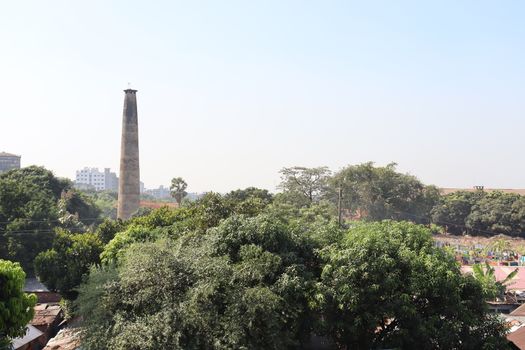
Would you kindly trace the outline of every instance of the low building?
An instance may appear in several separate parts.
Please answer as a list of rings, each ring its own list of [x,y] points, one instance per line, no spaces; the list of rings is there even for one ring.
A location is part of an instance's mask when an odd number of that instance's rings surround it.
[[[34,326],[44,334],[43,336],[46,344],[50,338],[54,337],[57,333],[59,329],[60,324],[64,318],[63,311],[58,303],[44,303],[42,304],[37,304],[34,308],[35,314],[33,318],[30,322],[30,325]]]
[[[29,293],[37,295],[37,303],[41,304],[46,303],[58,303],[62,298],[59,293],[49,291],[37,278],[33,277],[29,278],[26,278],[25,283],[23,290],[25,293]]]
[[[46,343],[45,335],[42,331],[31,325],[26,326],[26,332],[24,336],[13,339],[11,345],[13,350],[37,350],[41,349]]]
[[[0,173],[1,173],[14,169],[20,169],[21,160],[21,156],[16,155],[4,152],[0,152]]]

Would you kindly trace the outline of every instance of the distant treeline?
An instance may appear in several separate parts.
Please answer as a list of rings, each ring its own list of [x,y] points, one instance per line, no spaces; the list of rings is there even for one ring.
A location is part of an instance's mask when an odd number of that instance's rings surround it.
[[[361,218],[371,221],[387,219],[400,220],[407,220],[422,224],[435,224],[441,226],[447,233],[458,234],[483,235],[488,236],[500,234],[525,237],[525,197],[517,194],[494,191],[486,192],[482,190],[470,191],[460,191],[443,196],[435,186],[425,185],[414,176],[396,172],[396,164],[392,163],[384,167],[377,167],[370,163],[349,166],[333,174],[326,167],[312,168],[293,167],[282,169],[281,195],[287,201],[296,205],[303,206],[326,200],[336,207],[341,195],[341,209],[345,217],[352,219]]]
[[[310,207],[314,204],[325,204],[328,215],[338,216],[339,205],[344,220],[362,219],[372,221],[387,219],[406,220],[422,224],[436,224],[451,234],[492,235],[502,234],[525,237],[525,197],[515,194],[478,191],[472,192],[462,191],[442,196],[437,187],[425,185],[414,176],[397,172],[395,163],[379,168],[371,162],[357,165],[350,165],[333,174],[327,167],[308,168],[302,167],[282,168],[280,192],[274,195],[265,190],[255,188],[233,191],[224,197],[233,199],[252,198],[253,209],[246,204],[245,210],[255,210],[264,202],[298,209]],[[100,193],[86,193],[73,189],[72,183],[68,180],[55,177],[49,170],[33,166],[0,174],[0,259],[19,261],[27,271],[32,272],[34,258],[39,253],[51,248],[57,227],[76,232],[85,232],[98,225],[105,218],[114,218],[116,194]],[[141,209],[138,215],[147,213],[148,209]]]
[[[436,187],[423,185],[416,177],[396,172],[394,163],[383,168],[368,163],[345,168],[333,175],[327,168],[282,168],[281,192],[276,194],[253,187],[233,191],[224,195],[211,192],[194,201],[181,201],[179,208],[141,209],[128,221],[105,219],[115,198],[104,194],[88,194],[74,190],[69,181],[57,178],[45,168],[31,167],[0,174],[0,275],[18,275],[19,295],[24,275],[18,267],[2,260],[20,261],[27,271],[33,270],[49,290],[60,292],[68,301],[64,305],[71,316],[82,316],[82,348],[88,350],[119,349],[312,349],[312,340],[321,337],[335,349],[365,349],[382,348],[507,349],[504,322],[488,314],[484,300],[487,296],[485,285],[472,276],[462,275],[454,257],[435,245],[430,228],[401,220],[425,224],[447,222],[449,229],[459,233],[474,224],[479,233],[488,228],[497,234],[507,223],[502,219],[500,226],[483,226],[483,213],[498,208],[505,214],[504,194],[464,193],[441,196]],[[470,198],[452,226],[451,214],[462,208],[455,196]],[[24,326],[26,315],[21,315],[15,323]],[[337,222],[342,211],[346,222]],[[518,195],[513,203],[522,203]]]

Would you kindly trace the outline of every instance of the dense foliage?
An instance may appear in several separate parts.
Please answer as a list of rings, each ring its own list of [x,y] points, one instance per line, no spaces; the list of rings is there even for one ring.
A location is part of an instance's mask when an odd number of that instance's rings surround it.
[[[501,293],[503,285],[494,284],[490,271],[479,270],[475,277],[463,277],[452,257],[434,246],[429,229],[415,223],[438,223],[453,233],[503,233],[519,235],[525,230],[525,201],[521,196],[496,192],[460,192],[444,196],[433,186],[426,186],[413,176],[397,173],[394,163],[380,168],[367,163],[347,167],[332,175],[327,168],[286,167],[281,171],[283,192],[274,196],[267,191],[251,187],[223,195],[211,192],[194,201],[181,201],[178,209],[143,210],[126,222],[107,219],[99,224],[100,214],[114,209],[114,198],[105,194],[85,194],[72,190],[70,182],[59,179],[43,168],[32,167],[0,174],[0,257],[19,261],[30,269],[34,260],[37,275],[51,289],[73,299],[82,280],[77,307],[84,320],[83,346],[87,349],[268,349],[303,348],[315,334],[340,349],[396,348],[505,349],[504,324],[488,316],[483,301]],[[175,178],[179,195],[186,189],[183,183]],[[336,219],[341,211],[345,220],[342,225]],[[96,205],[105,201],[105,210]]]
[[[81,230],[95,222],[99,215],[99,211],[89,199],[73,190],[70,180],[60,179],[44,168],[32,166],[7,172],[0,175],[0,259],[6,259],[20,262],[26,271],[33,271],[33,261],[37,254],[51,247],[54,236],[54,227],[65,227],[75,230]]]
[[[103,244],[97,235],[92,233],[74,234],[63,230],[59,230],[54,240],[52,249],[46,251],[39,254],[35,260],[35,271],[40,280],[51,290],[60,292],[67,296],[71,294],[73,289],[81,283],[83,274],[87,273],[91,265],[100,263],[100,255],[103,248]]]
[[[102,290],[96,288],[97,278],[83,287],[79,300],[88,324],[84,345],[89,349],[109,348],[118,349],[153,349],[157,348],[186,349],[212,348],[223,349],[281,349],[299,345],[305,335],[309,334],[308,323],[307,294],[310,277],[307,267],[313,258],[310,250],[304,248],[299,238],[293,236],[286,227],[265,216],[246,218],[232,216],[205,235],[189,234],[175,241],[162,241],[132,245],[119,257],[120,263],[116,271],[106,268],[95,270],[94,277],[106,273],[114,276],[105,282]],[[93,300],[102,300],[94,306]],[[95,318],[89,318],[88,315],[100,315]],[[91,294],[100,293],[98,298]],[[151,326],[156,330],[152,335]],[[99,344],[102,338],[105,344]]]
[[[428,228],[407,222],[360,223],[343,230],[334,219],[331,205],[321,202],[301,209],[281,203],[270,203],[255,215],[248,216],[235,213],[229,200],[217,194],[210,194],[200,201],[176,210],[164,208],[130,221],[104,249],[102,266],[92,268],[88,279],[81,287],[77,305],[85,321],[84,344],[85,349],[150,349],[159,348],[182,349],[282,349],[301,348],[308,344],[313,333],[321,336],[338,348],[367,349],[374,347],[476,349],[505,349],[504,325],[486,314],[482,286],[475,278],[462,276],[452,257],[434,246]],[[242,202],[250,200],[249,196],[237,198]]]
[[[308,206],[322,199],[325,195],[328,189],[328,180],[329,182],[331,171],[326,167],[309,168],[294,166],[296,167],[284,168],[280,171],[282,181],[279,187],[283,192],[281,195],[285,201],[292,203],[296,206]]]
[[[439,203],[432,209],[432,221],[443,226],[446,226],[448,231],[455,234],[467,233],[475,235],[491,235],[502,234],[525,237],[525,198],[517,194],[498,192],[487,192],[479,190],[474,192],[470,192],[462,191],[449,194],[441,197]]]
[[[342,191],[342,207],[358,217],[364,217],[369,220],[381,220],[385,219],[408,220],[419,223],[430,223],[430,211],[439,199],[439,190],[433,186],[425,186],[416,177],[397,172],[393,163],[383,167],[374,167],[372,162],[364,164],[349,166],[336,173],[331,180],[331,187],[334,194],[340,187]],[[331,196],[335,202],[334,195]]]
[[[34,313],[33,308],[36,302],[36,296],[25,294],[23,290],[26,275],[18,263],[14,263],[9,261],[0,260],[0,349],[6,349],[10,342],[10,338],[24,336],[27,323],[32,319]]]
[[[118,195],[117,192],[112,191],[108,190],[104,191],[84,190],[82,192],[101,212],[100,216],[106,218],[115,220],[117,217],[117,199]]]
[[[389,348],[414,349],[501,349],[505,347],[505,328],[486,314],[482,286],[471,276],[462,276],[454,259],[442,250],[434,246],[430,233],[426,228],[406,222],[385,222],[358,224],[351,228],[339,243],[328,247],[322,252],[325,262],[320,280],[318,299],[326,334],[332,335],[339,346],[354,349]]]

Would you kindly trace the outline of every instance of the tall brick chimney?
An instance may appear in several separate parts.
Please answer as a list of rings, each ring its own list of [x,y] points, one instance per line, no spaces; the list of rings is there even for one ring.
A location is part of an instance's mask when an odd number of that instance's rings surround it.
[[[136,94],[137,90],[126,89],[124,103],[122,129],[121,147],[120,170],[117,218],[124,220],[129,219],[133,213],[139,209],[140,199],[140,179],[139,156],[138,133],[138,120]]]

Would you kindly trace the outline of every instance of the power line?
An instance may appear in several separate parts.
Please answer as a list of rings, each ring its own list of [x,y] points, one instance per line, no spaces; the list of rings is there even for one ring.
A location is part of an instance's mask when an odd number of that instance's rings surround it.
[[[11,221],[0,222],[0,224],[9,224],[15,222],[19,222],[23,224],[30,223],[45,223],[60,222],[61,220],[62,219],[48,220],[35,220],[19,219],[15,219]],[[103,220],[103,218],[81,218],[83,219],[79,219],[79,221],[92,221]]]

